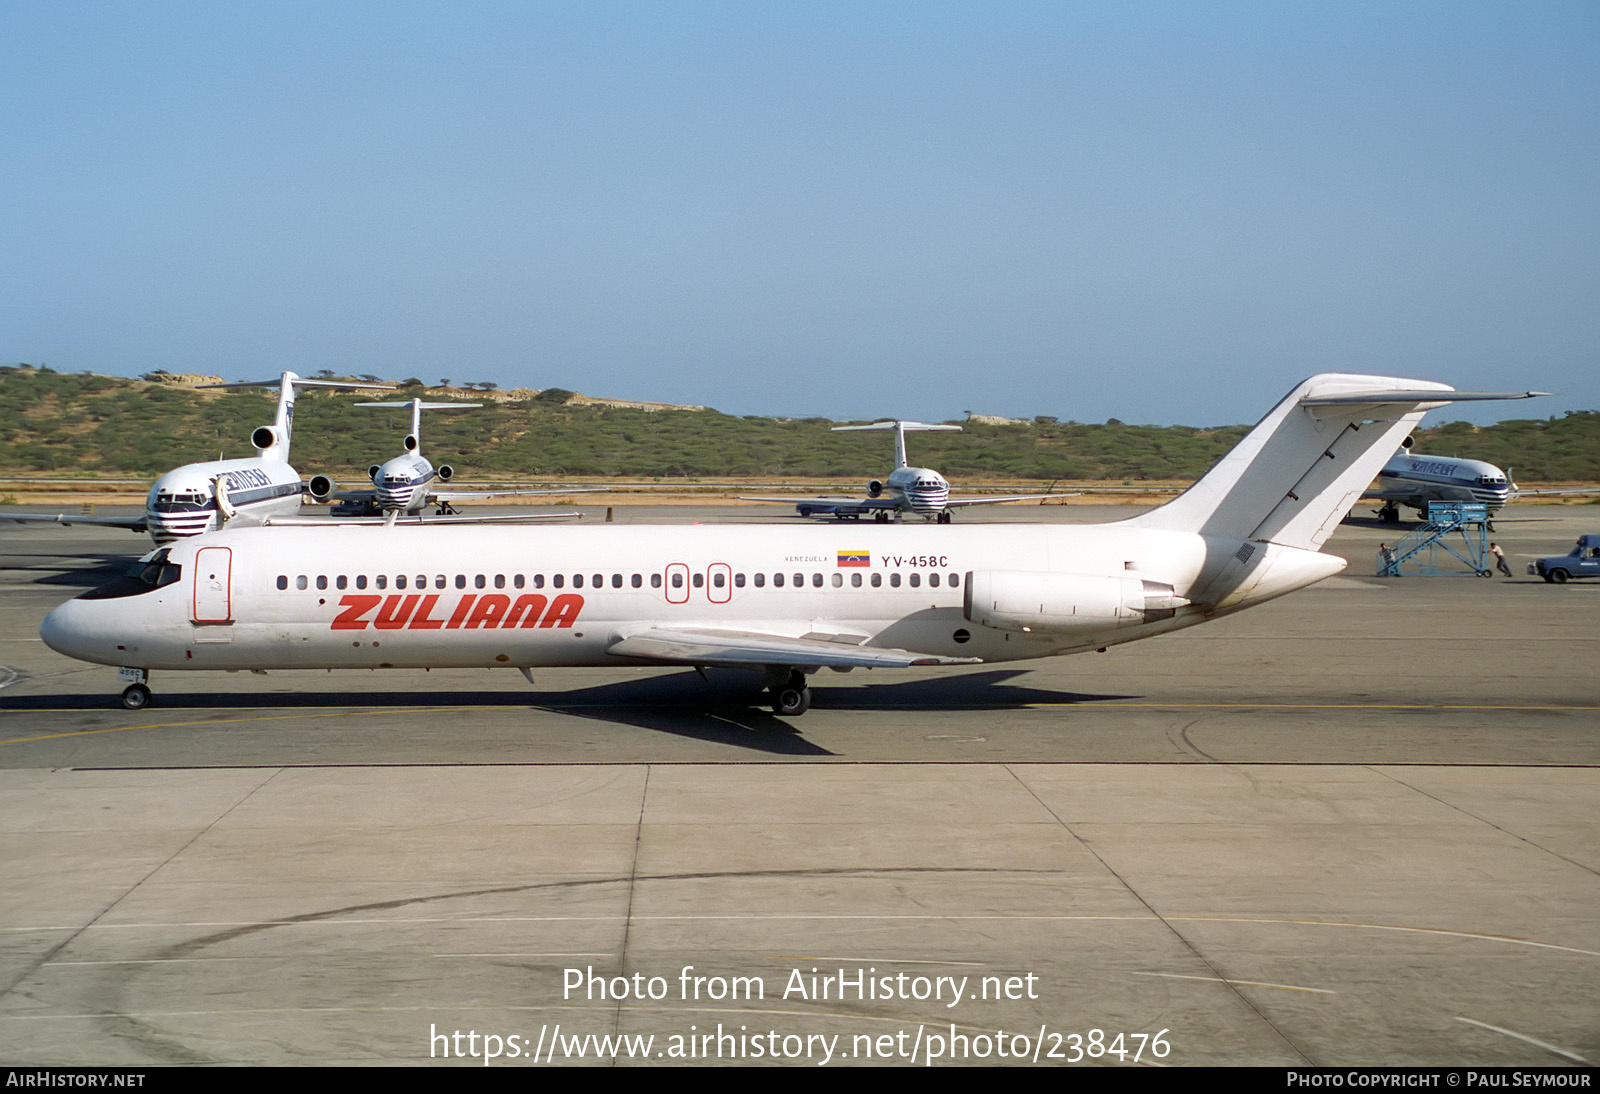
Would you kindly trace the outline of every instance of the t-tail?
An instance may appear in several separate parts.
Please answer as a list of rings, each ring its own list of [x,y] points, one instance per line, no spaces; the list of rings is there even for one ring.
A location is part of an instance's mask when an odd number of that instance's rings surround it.
[[[260,458],[288,463],[296,393],[296,388],[312,387],[336,390],[376,389],[381,390],[392,389],[395,385],[375,382],[305,379],[290,371],[284,371],[279,378],[260,381],[248,381],[201,385],[206,388],[219,389],[234,389],[258,387],[278,387],[279,394],[273,425],[259,427],[252,432],[251,442]]]
[[[361,407],[412,409],[412,422],[411,431],[404,440],[403,445],[407,454],[420,456],[420,426],[423,409],[461,409],[482,407],[482,403],[436,402],[427,402],[419,398],[409,400],[368,402],[355,404]]]
[[[961,427],[957,425],[924,423],[911,421],[887,420],[864,425],[833,427],[833,431],[868,431],[891,430],[895,432],[895,470],[909,466],[905,438],[906,431],[960,431]]]
[[[1352,374],[1321,374],[1304,381],[1278,404],[1216,465],[1179,498],[1126,523],[1147,528],[1193,532],[1220,540],[1249,541],[1317,552],[1426,411],[1456,401],[1528,398],[1540,392],[1458,392],[1446,385],[1428,381]]]

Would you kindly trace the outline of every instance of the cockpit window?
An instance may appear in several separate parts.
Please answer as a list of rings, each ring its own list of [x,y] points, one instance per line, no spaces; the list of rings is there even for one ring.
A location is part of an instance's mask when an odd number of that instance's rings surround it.
[[[210,499],[206,494],[184,491],[175,492],[162,491],[157,494],[154,504],[155,511],[164,513],[177,512],[190,512],[203,511],[210,508]]]
[[[178,582],[182,575],[182,566],[168,561],[170,547],[157,552],[147,560],[134,563],[124,575],[103,586],[82,595],[77,599],[112,599],[141,595]]]

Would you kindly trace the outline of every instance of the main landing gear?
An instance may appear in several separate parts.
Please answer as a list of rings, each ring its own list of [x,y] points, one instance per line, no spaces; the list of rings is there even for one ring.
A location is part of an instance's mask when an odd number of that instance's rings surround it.
[[[797,669],[789,671],[788,679],[784,682],[771,685],[768,690],[772,709],[776,715],[783,717],[796,717],[803,714],[810,709],[812,698],[804,673]]]

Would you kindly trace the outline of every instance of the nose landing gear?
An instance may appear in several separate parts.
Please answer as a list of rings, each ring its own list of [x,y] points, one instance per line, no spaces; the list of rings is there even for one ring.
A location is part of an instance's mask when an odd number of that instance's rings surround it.
[[[142,668],[121,667],[118,673],[119,679],[130,683],[121,694],[121,705],[128,710],[141,710],[149,704],[152,696],[148,685],[148,672]]]

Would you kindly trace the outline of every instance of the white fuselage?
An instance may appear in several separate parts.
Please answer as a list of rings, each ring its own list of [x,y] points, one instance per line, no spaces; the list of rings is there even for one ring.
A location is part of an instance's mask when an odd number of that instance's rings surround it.
[[[435,469],[427,459],[411,452],[390,459],[380,466],[373,477],[374,505],[385,511],[395,510],[411,514],[418,513],[428,505],[432,486],[437,476]]]
[[[298,473],[285,461],[255,457],[215,461],[185,465],[158,478],[147,495],[146,518],[148,531],[156,545],[162,545],[222,528],[264,525],[270,517],[295,515],[300,506],[302,486]],[[219,479],[223,497],[218,496]]]
[[[949,484],[942,475],[932,469],[911,467],[898,467],[889,477],[886,486],[888,491],[903,502],[900,508],[924,515],[936,515],[944,511],[949,501]]]
[[[53,649],[83,660],[146,669],[469,667],[618,664],[612,645],[653,628],[699,628],[701,632],[809,638],[988,661],[1015,660],[1096,648],[1187,626],[1302,587],[1342,569],[1343,560],[1307,550],[1126,526],[686,526],[640,529],[612,525],[552,528],[486,527],[470,531],[436,527],[288,528],[232,530],[176,544],[168,551],[164,576],[130,579],[60,605],[46,619],[40,634]],[[1176,611],[1141,613],[1112,606],[1109,614],[1081,616],[1070,592],[1045,605],[1052,584],[1130,582],[1196,601]],[[982,625],[969,616],[974,587],[988,589],[994,576],[1025,579],[1024,603],[1007,605],[1023,622]]]
[[[1438,457],[1401,452],[1389,460],[1378,475],[1379,488],[1384,494],[1413,508],[1425,508],[1431,502],[1474,502],[1486,504],[1492,514],[1509,501],[1511,489],[1507,474],[1499,468],[1484,461],[1450,457]]]

